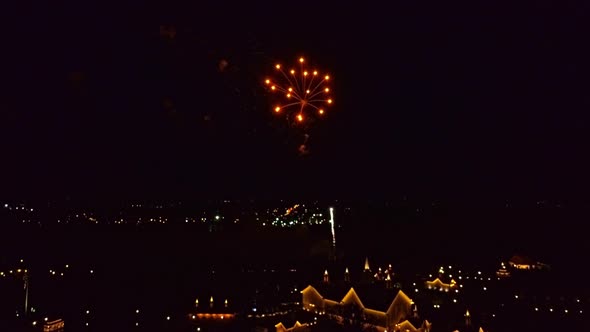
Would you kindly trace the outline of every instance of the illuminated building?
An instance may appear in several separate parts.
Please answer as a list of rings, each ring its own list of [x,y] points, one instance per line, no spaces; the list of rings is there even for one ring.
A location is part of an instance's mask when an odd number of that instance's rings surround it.
[[[465,318],[465,325],[466,327],[470,327],[471,325],[471,316],[468,310],[467,310],[464,316]]]
[[[505,278],[510,277],[510,273],[506,268],[505,264],[502,261],[501,266],[501,267],[496,273],[497,277],[501,278]]]
[[[503,278],[510,277],[510,272],[505,269],[499,269],[496,273],[497,277]]]
[[[550,269],[550,266],[541,262],[536,261],[528,257],[519,255],[515,255],[508,262],[511,267],[518,270],[534,270],[532,269],[541,270],[545,270]]]
[[[518,255],[514,255],[509,261],[509,265],[514,268],[516,269],[523,270],[528,270],[536,268],[535,262],[531,259],[529,257]]]
[[[375,273],[373,277],[374,277],[375,280],[384,280],[384,274],[381,268],[379,266],[377,273]]]
[[[391,303],[380,308],[370,308],[364,305],[354,288],[350,288],[341,300],[329,299],[321,295],[311,284],[302,291],[302,301],[304,310],[323,315],[323,313],[339,320],[345,320],[358,321],[372,325],[381,331],[401,331],[426,332],[430,331],[431,324],[427,321],[423,321],[420,327],[417,328],[408,320],[417,315],[417,308],[412,300],[402,291],[398,291]]]
[[[298,321],[296,321],[294,325],[290,328],[286,328],[282,323],[275,324],[276,332],[305,332],[310,331],[310,329],[309,324],[302,324]]]
[[[235,319],[236,315],[229,304],[228,299],[224,299],[223,301],[214,301],[214,297],[210,296],[208,306],[199,306],[199,302],[197,298],[195,301],[195,307],[194,311],[188,314],[188,319],[196,324],[212,324],[216,325],[221,324],[225,324],[231,322]]]
[[[43,329],[44,332],[49,332],[60,331],[60,332],[64,330],[64,322],[62,319],[58,319],[53,321],[45,322]]]
[[[386,278],[385,280],[386,288],[390,289],[393,288],[393,282],[391,278],[389,273],[388,273]]]
[[[361,278],[361,283],[366,284],[372,283],[374,281],[374,277],[371,271],[369,264],[368,257],[365,260],[364,267]]]
[[[449,291],[457,288],[458,287],[456,281],[453,279],[451,279],[450,283],[446,283],[442,282],[439,278],[437,278],[432,281],[426,281],[425,283],[427,288],[429,289],[438,290],[446,292],[450,292]]]

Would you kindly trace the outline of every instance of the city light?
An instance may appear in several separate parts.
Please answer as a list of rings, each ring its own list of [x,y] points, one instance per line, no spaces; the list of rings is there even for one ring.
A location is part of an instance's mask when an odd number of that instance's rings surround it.
[[[477,268],[468,270],[454,261],[454,267],[443,261],[419,271],[393,271],[390,264],[383,264],[389,257],[385,257],[387,253],[376,260],[370,273],[363,274],[362,266],[350,266],[350,274],[348,268],[344,269],[329,268],[325,270],[317,271],[317,275],[310,279],[310,284],[321,283],[321,273],[330,270],[330,283],[352,289],[365,282],[363,278],[376,289],[376,294],[403,294],[396,301],[405,300],[410,293],[402,293],[402,287],[404,292],[410,292],[414,289],[417,307],[427,307],[425,312],[420,311],[419,319],[430,319],[428,312],[437,312],[441,313],[440,317],[434,316],[434,323],[445,322],[447,310],[451,313],[465,310],[463,306],[474,306],[473,302],[483,290],[487,295],[479,298],[490,302],[490,310],[498,312],[498,317],[506,318],[507,313],[521,315],[523,320],[527,320],[534,316],[538,319],[564,319],[578,320],[582,318],[583,308],[587,301],[583,293],[565,295],[560,298],[556,298],[543,295],[543,290],[537,292],[532,288],[521,287],[518,283],[520,276],[515,277],[516,271],[501,280],[514,280],[506,282],[494,282],[481,271],[477,271],[478,268],[488,272],[494,265],[497,269],[497,259],[487,265],[483,261]],[[235,211],[218,207],[189,212],[179,214],[177,219],[169,219],[174,223],[187,230],[187,234],[196,234],[200,232],[217,231],[213,226],[219,226],[220,231],[232,227],[234,220],[244,220],[244,226],[253,225],[252,230],[266,234],[271,238],[275,234],[294,234],[298,236],[310,232],[318,232],[314,235],[322,244],[320,255],[331,255],[330,244],[335,251],[336,246],[335,227],[335,208],[328,206],[327,212],[325,202],[319,203],[304,203],[300,201],[283,203],[270,207],[256,208],[251,211]],[[1,267],[5,270],[0,271],[0,281],[13,288],[18,296],[14,302],[19,311],[11,311],[20,319],[10,318],[16,321],[23,320],[29,327],[42,325],[46,322],[52,324],[54,308],[39,307],[37,314],[36,309],[23,306],[24,301],[23,278],[26,291],[28,286],[25,276],[30,276],[34,283],[33,290],[35,303],[42,303],[35,301],[53,288],[60,290],[64,282],[81,282],[75,285],[85,285],[86,281],[90,287],[97,281],[96,277],[101,281],[120,278],[122,273],[125,280],[132,276],[135,261],[123,268],[103,268],[97,276],[89,276],[88,271],[92,275],[94,270],[88,268],[89,264],[102,266],[103,262],[99,263],[86,256],[81,260],[76,260],[53,257],[36,266],[40,260],[36,257],[27,257],[27,270],[23,267],[24,259],[18,257],[22,254],[17,252],[17,256],[11,258]],[[245,264],[240,265],[241,272],[236,270],[230,275],[223,269],[216,265],[225,263],[218,257],[211,258],[215,265],[203,269],[207,274],[211,271],[211,277],[232,282],[240,282],[244,276],[236,273],[247,273],[262,284],[272,281],[274,287],[275,279],[285,276],[285,281],[276,282],[276,288],[270,297],[272,304],[267,307],[266,300],[269,296],[263,288],[257,285],[258,289],[254,293],[254,287],[245,291],[252,293],[242,295],[251,297],[252,302],[246,304],[246,310],[252,308],[253,315],[239,315],[244,318],[265,318],[270,321],[270,317],[277,317],[274,321],[279,321],[284,316],[300,319],[293,313],[302,308],[316,316],[309,316],[309,321],[313,322],[322,319],[323,314],[327,318],[332,318],[334,314],[325,304],[336,306],[355,298],[349,296],[347,301],[342,302],[340,298],[328,301],[320,296],[315,304],[307,302],[306,294],[307,273],[312,273],[304,266],[299,265],[295,262],[289,266],[275,265],[272,261],[262,267]],[[169,307],[162,306],[159,311],[150,309],[150,305],[137,301],[137,298],[132,296],[127,300],[124,295],[120,300],[129,302],[125,304],[127,319],[127,324],[131,324],[147,326],[151,315],[163,325],[173,324],[161,321],[171,321],[171,317],[175,316],[175,322],[181,323],[183,319],[192,323],[191,328],[198,331],[208,329],[203,326],[197,327],[200,320],[223,320],[224,325],[238,320],[234,320],[236,314],[227,311],[233,310],[237,313],[244,309],[241,302],[236,300],[232,297],[232,307],[228,306],[228,301],[225,296],[213,292],[197,295],[205,301],[205,308],[199,308],[197,299],[194,306],[188,303],[186,310],[181,309],[177,312],[171,311]],[[78,316],[72,325],[89,326],[89,322],[93,322],[93,327],[108,314],[106,309],[96,306],[100,303],[92,300],[86,303],[77,303],[69,312],[76,312]],[[158,215],[150,215],[146,213],[140,217],[135,216],[122,218],[119,214],[116,218],[107,218],[109,224],[123,224],[133,226],[151,222],[156,224],[168,219]],[[339,216],[343,220],[339,226],[340,237],[345,239],[348,231],[347,217],[354,216],[354,213],[347,214],[346,203],[338,202]],[[151,273],[174,273],[173,267],[170,271],[168,266],[154,264],[149,267]],[[482,317],[497,317],[489,311],[483,313],[473,308],[473,320],[479,322]],[[213,304],[213,298],[212,294],[216,295],[218,304],[226,308],[212,314]],[[523,270],[522,274],[523,280],[534,279],[535,268],[529,271]],[[207,289],[207,285],[199,285],[200,279],[195,279],[189,287]],[[195,252],[203,252],[208,255],[214,251],[196,247]],[[301,246],[303,248],[293,248],[306,254],[309,248]],[[432,311],[430,305],[437,309],[441,309],[442,304],[446,304],[445,311],[439,310]],[[437,284],[433,286],[427,283],[434,279],[438,279]],[[458,268],[462,268],[466,271],[464,280]],[[465,282],[466,286],[459,284],[451,278]],[[269,275],[273,274],[272,279],[264,279],[263,275]],[[73,291],[85,292],[84,286]],[[276,310],[280,305],[291,309]],[[54,276],[65,276],[67,270],[69,278],[59,278]],[[79,213],[79,218],[85,218],[85,213]],[[71,222],[76,219],[60,217]],[[323,225],[320,227],[306,227],[309,225]],[[187,256],[185,262],[189,262],[193,259]],[[511,264],[508,268],[511,273],[514,268]],[[142,314],[139,318],[140,311],[139,307],[143,307]],[[27,213],[30,209],[27,207],[22,213]],[[412,287],[400,286],[411,283]],[[329,223],[329,234],[325,231]],[[455,306],[451,304],[458,304],[459,300],[463,304]],[[55,223],[56,218],[52,218],[50,222]],[[386,240],[380,245],[388,245]],[[366,303],[371,303],[373,299],[368,299]],[[258,314],[253,306],[258,306]],[[136,307],[134,316],[132,306]],[[235,248],[241,248],[237,242]],[[188,255],[194,255],[189,249]],[[431,272],[436,271],[440,273],[427,274]],[[424,278],[428,274],[431,280]],[[223,238],[222,233],[216,238]],[[425,292],[419,291],[422,286]],[[450,317],[447,319],[455,319],[458,317]],[[471,281],[466,280],[471,275]],[[340,256],[345,252],[344,247]],[[308,78],[312,78],[311,71]],[[486,277],[489,282],[484,283]],[[262,303],[256,301],[264,299]],[[308,324],[301,320],[301,324]],[[49,271],[46,266],[52,267]],[[489,293],[488,286],[492,287]],[[448,269],[445,274],[444,267]],[[453,290],[456,294],[452,296]],[[368,253],[369,258],[372,253]],[[205,300],[210,297],[210,301]],[[384,327],[379,328],[384,331]]]

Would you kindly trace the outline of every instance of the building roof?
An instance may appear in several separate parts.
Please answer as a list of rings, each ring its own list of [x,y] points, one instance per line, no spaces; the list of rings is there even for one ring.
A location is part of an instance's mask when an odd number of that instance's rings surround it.
[[[361,284],[357,285],[353,288],[344,284],[322,284],[315,288],[318,293],[325,299],[332,300],[336,302],[342,302],[347,297],[353,297],[352,291],[359,300],[363,307],[375,310],[386,312],[389,308],[393,301],[401,291],[397,289],[387,289],[381,285],[369,284],[363,285]],[[404,294],[403,294],[406,298],[408,297]],[[313,286],[308,286],[308,288]]]
[[[292,327],[288,328],[281,322],[275,325],[276,330],[279,331],[295,331],[304,329],[309,326],[308,325],[306,322],[306,324],[302,324],[298,321],[295,321],[294,325],[293,323]],[[286,324],[289,326],[291,326],[291,325],[292,324]]]
[[[367,307],[363,304],[358,295],[352,287],[350,289],[342,299],[343,300],[339,301],[345,304],[349,304],[353,303],[363,308]]]
[[[440,280],[440,278],[436,277],[438,278],[436,278],[432,281],[427,281],[427,284],[438,286],[441,286],[445,284]]]
[[[290,329],[288,328],[281,322],[280,322],[274,326],[277,328],[282,327],[286,329]],[[302,325],[299,321],[295,321],[295,322],[291,328],[294,328],[302,326],[303,324]]]
[[[405,319],[410,315],[411,307],[413,302],[405,293],[400,290],[396,296],[391,303],[391,304],[387,310],[388,313],[393,316],[394,321],[397,322],[402,321],[400,320]]]

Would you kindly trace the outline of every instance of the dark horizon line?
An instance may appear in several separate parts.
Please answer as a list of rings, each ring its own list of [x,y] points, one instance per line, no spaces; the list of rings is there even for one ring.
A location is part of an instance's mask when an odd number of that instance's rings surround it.
[[[423,195],[409,194],[375,195],[368,196],[350,195],[335,195],[331,197],[327,195],[273,195],[222,195],[218,194],[206,195],[116,195],[90,195],[86,194],[74,195],[65,194],[61,195],[0,195],[2,206],[6,203],[31,203],[38,204],[42,203],[59,202],[85,203],[100,202],[108,204],[117,203],[138,203],[147,204],[181,202],[220,203],[224,201],[237,202],[293,202],[311,203],[315,202],[374,203],[402,203],[402,202],[438,205],[461,205],[466,204],[472,206],[488,206],[492,207],[518,205],[549,205],[566,207],[571,206],[590,206],[590,198],[577,197],[572,199],[571,197],[555,198],[532,195],[525,197],[511,197],[499,195],[477,195],[465,196],[449,195],[445,197],[425,194]]]

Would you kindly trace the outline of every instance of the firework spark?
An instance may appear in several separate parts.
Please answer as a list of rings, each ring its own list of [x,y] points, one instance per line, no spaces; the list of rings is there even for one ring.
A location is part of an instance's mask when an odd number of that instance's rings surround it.
[[[329,208],[330,214],[330,221],[332,237],[332,243],[335,250],[336,245],[335,228],[334,229],[335,224],[334,217],[334,211],[333,207],[331,207]]]
[[[298,63],[298,69],[293,68],[285,71],[281,64],[276,64],[277,78],[267,78],[264,83],[272,92],[280,95],[283,99],[283,103],[275,105],[273,109],[275,113],[280,114],[285,113],[288,119],[301,123],[312,117],[321,117],[325,115],[326,111],[325,107],[329,106],[335,102],[330,96],[331,89],[328,86],[331,77],[327,74],[322,74],[317,70],[310,70],[306,68],[306,62],[304,58],[299,58]]]

